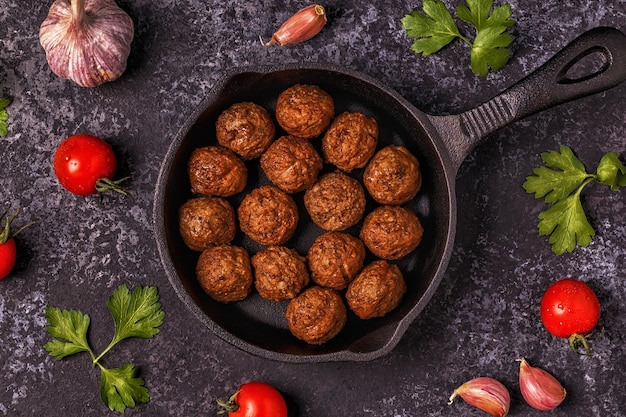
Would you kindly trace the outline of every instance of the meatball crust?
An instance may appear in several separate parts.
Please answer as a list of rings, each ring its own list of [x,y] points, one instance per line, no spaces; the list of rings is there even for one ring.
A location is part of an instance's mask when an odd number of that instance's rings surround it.
[[[328,127],[334,115],[334,101],[328,93],[315,85],[296,84],[286,89],[278,96],[276,105],[275,114],[277,122],[288,134],[305,139],[310,139],[321,135]]]
[[[366,167],[363,178],[364,184],[370,195],[380,204],[388,204],[401,205],[411,200],[417,194],[421,187],[422,179],[419,161],[405,146],[391,145],[382,149],[375,154]]]
[[[212,247],[203,251],[198,259],[196,267],[196,276],[203,290],[214,299],[219,302],[226,303],[243,300],[250,294],[253,281],[253,276],[248,252],[244,249],[240,247],[228,245],[221,245]]]
[[[310,344],[321,344],[326,342],[336,336],[343,328],[347,319],[347,311],[342,298],[336,290],[317,286],[313,286],[305,290],[295,298],[290,301],[286,310],[286,318],[290,330],[295,337]]]
[[[371,117],[359,112],[344,112],[335,118],[322,139],[322,152],[326,162],[330,163],[345,172],[350,172],[358,168],[364,168],[369,160],[374,155],[378,141],[378,126],[375,118]]]
[[[395,260],[399,259],[407,255],[418,247],[421,241],[423,233],[423,228],[417,216],[409,209],[399,206],[386,206],[379,206],[366,216],[361,229],[360,236],[367,247],[374,255],[382,259]]]
[[[366,266],[362,271],[349,285],[345,296],[349,307],[356,315],[362,319],[369,319],[375,317],[382,317],[392,310],[397,307],[406,291],[406,284],[400,269],[395,265],[391,264],[384,260],[377,260]]]
[[[232,105],[218,116],[216,123],[216,135],[217,141],[220,145],[230,149],[245,160],[249,160],[257,158],[267,149],[275,137],[276,131],[275,125],[269,113],[264,107],[252,102],[241,102]]]
[[[363,267],[366,254],[365,247],[362,241],[358,238],[349,234],[340,232],[328,232],[317,237],[308,252],[307,257],[312,280],[319,285],[337,290],[342,290],[350,283]]]
[[[283,244],[291,238],[295,232],[299,218],[297,206],[292,197],[275,186],[266,185],[254,189],[243,199],[238,209],[238,217],[241,230],[249,237],[259,243],[266,246]]]
[[[211,196],[230,197],[244,190],[246,186],[248,172],[245,163],[233,152],[227,148],[219,146],[206,146],[208,147],[197,148],[192,152],[188,162],[188,173],[192,192]]]
[[[191,250],[198,251],[202,251],[212,246],[220,245],[229,243],[234,239],[237,229],[234,209],[229,202],[222,198],[216,197],[203,196],[190,199],[183,204],[179,209],[179,230],[184,242]]]
[[[313,222],[323,229],[330,231],[337,231],[346,229],[355,225],[362,217],[365,211],[365,192],[359,181],[341,172],[337,171],[323,175],[314,185],[305,192],[304,199],[305,207]]]
[[[251,260],[254,271],[254,284],[261,297],[273,301],[279,301],[290,300],[300,293],[305,286],[309,284],[309,274],[306,265],[306,260],[294,250],[283,246],[272,246],[259,252],[253,256]]]
[[[323,167],[323,162],[321,158],[310,142],[304,139],[293,136],[282,136],[270,145],[268,149],[261,157],[260,164],[267,177],[276,185],[284,191],[288,193],[294,193],[302,191],[310,187],[317,181],[318,175]]]

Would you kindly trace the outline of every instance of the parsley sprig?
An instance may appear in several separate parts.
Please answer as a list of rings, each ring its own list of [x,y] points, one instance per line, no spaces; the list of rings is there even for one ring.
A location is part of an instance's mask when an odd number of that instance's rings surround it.
[[[11,103],[11,98],[0,98],[0,137],[5,137],[8,133],[8,123],[9,115],[6,109]]]
[[[87,335],[90,324],[90,317],[77,310],[64,310],[54,307],[46,307],[46,318],[49,325],[45,328],[54,339],[46,343],[44,347],[50,355],[58,360],[82,352],[87,352],[91,357],[93,367],[97,366],[101,371],[100,396],[104,404],[114,411],[124,412],[126,408],[149,402],[150,396],[142,378],[137,377],[138,370],[133,364],[126,364],[119,368],[105,368],[101,362],[102,357],[121,341],[129,337],[150,338],[159,333],[158,327],[162,324],[165,314],[161,309],[158,293],[156,287],[136,287],[131,293],[126,285],[121,285],[107,301],[107,306],[113,317],[115,325],[114,335],[109,345],[97,356],[90,346]]]
[[[617,153],[612,151],[608,152],[601,158],[595,174],[587,173],[584,165],[575,155],[571,148],[562,145],[559,151],[542,152],[541,157],[545,164],[533,170],[534,175],[527,177],[522,187],[529,193],[534,194],[536,199],[543,198],[546,203],[553,205],[539,214],[538,230],[541,236],[548,236],[554,253],[560,255],[566,252],[572,252],[576,246],[587,247],[596,233],[588,221],[581,200],[582,189],[594,181],[607,186],[614,191],[618,191],[620,187],[626,186],[626,166],[621,162]]]
[[[415,39],[411,46],[411,50],[418,54],[428,56],[437,52],[457,38],[461,39],[471,47],[471,66],[474,73],[479,75],[486,76],[490,68],[495,71],[503,67],[508,61],[510,54],[508,47],[514,38],[506,31],[514,25],[515,21],[510,19],[512,12],[509,4],[499,5],[492,9],[494,0],[466,0],[466,4],[459,4],[456,9],[456,14],[458,18],[474,27],[476,31],[474,40],[462,35],[452,15],[441,0],[423,0],[422,5],[423,13],[415,9],[401,19],[402,24],[408,36]]]

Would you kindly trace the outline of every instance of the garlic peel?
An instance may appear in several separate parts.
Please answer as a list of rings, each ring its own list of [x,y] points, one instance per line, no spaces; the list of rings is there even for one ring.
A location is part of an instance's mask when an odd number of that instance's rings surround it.
[[[132,20],[125,11],[118,7],[114,0],[56,0],[52,5],[46,18],[40,27],[39,36],[40,42],[46,53],[46,58],[52,71],[61,78],[69,79],[84,87],[93,87],[117,79],[125,70],[134,34],[134,26]]]
[[[459,396],[466,402],[471,405],[482,410],[495,417],[504,417],[508,414],[510,406],[510,395],[508,389],[500,382],[492,378],[486,377],[478,377],[466,382],[454,390],[449,399],[448,405],[452,404],[454,399]]]
[[[555,377],[548,372],[540,368],[530,366],[524,358],[520,358],[519,382],[521,394],[527,403],[532,407],[538,410],[546,411],[554,409],[562,403],[566,396],[566,391]]]
[[[327,22],[327,18],[325,9],[322,5],[316,4],[312,4],[298,11],[283,23],[280,27],[272,36],[269,42],[265,43],[261,40],[262,46],[268,46],[274,44],[282,46],[303,42],[310,39],[319,33],[323,28]]]

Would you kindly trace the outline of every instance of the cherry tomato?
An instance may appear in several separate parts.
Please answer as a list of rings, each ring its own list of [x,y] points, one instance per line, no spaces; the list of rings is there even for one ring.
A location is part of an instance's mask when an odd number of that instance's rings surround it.
[[[287,405],[281,393],[275,388],[267,383],[259,382],[251,382],[241,385],[239,388],[230,398],[228,402],[218,401],[218,404],[223,408],[222,412],[227,411],[229,417],[287,417]]]
[[[11,235],[11,223],[16,218],[19,213],[19,209],[13,216],[5,218],[6,212],[0,215],[0,222],[5,222],[4,226],[0,230],[0,280],[6,278],[15,265],[17,257],[17,250],[14,238],[13,237],[22,230],[25,226],[17,232]]]
[[[556,282],[547,289],[541,301],[541,319],[546,330],[557,337],[568,339],[573,350],[577,352],[581,347],[585,349],[586,354],[590,354],[586,339],[598,322],[600,315],[600,304],[598,298],[590,287],[582,281],[566,278]]]
[[[60,143],[55,153],[53,163],[54,171],[61,185],[69,191],[80,196],[85,196],[99,192],[114,191],[126,194],[125,189],[118,184],[123,180],[113,181],[117,166],[116,157],[111,146],[100,138],[87,134],[78,134],[69,137]]]

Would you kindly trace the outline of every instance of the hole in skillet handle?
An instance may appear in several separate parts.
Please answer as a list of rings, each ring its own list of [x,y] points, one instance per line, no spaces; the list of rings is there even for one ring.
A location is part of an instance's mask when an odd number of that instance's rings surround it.
[[[583,52],[559,72],[559,78],[558,82],[561,84],[572,84],[582,82],[598,76],[606,71],[611,66],[611,54],[605,49],[600,47],[596,47]]]

